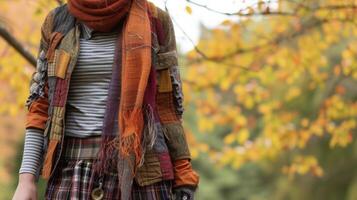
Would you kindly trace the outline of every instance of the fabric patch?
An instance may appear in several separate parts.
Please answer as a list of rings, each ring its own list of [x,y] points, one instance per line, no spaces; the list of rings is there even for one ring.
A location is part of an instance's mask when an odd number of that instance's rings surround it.
[[[176,122],[180,121],[179,117],[176,114],[175,110],[175,106],[173,102],[173,97],[172,92],[158,92],[156,96],[156,102],[160,120],[163,123],[167,123]]]
[[[31,128],[45,129],[45,124],[48,119],[49,116],[47,111],[49,106],[46,98],[40,98],[30,104],[28,111],[26,115],[26,128],[28,128],[33,127]]]
[[[164,133],[167,140],[167,144],[169,149],[170,155],[173,160],[183,159],[186,158],[191,159],[191,155],[189,149],[184,130],[182,123],[171,123],[169,124],[164,124]]]
[[[193,169],[190,160],[186,159],[179,159],[181,160],[177,160],[173,163],[174,167],[174,176],[175,174],[174,186],[172,187],[178,187],[186,185],[189,185],[197,187],[198,186],[200,181],[199,182],[200,177],[198,173],[194,170]]]
[[[56,76],[61,78],[64,79],[66,74],[67,70],[70,60],[71,57],[69,53],[68,53],[63,50],[56,50],[55,63],[55,74]]]
[[[172,83],[174,99],[175,109],[176,113],[182,118],[182,116],[184,112],[184,108],[183,104],[184,96],[182,87],[182,83],[180,75],[179,67],[178,66],[174,66],[170,68],[170,74]]]
[[[38,57],[36,66],[36,70],[32,75],[32,77],[30,83],[30,88],[29,95],[27,99],[25,104],[27,108],[28,110],[32,102],[40,97],[44,97],[45,95],[46,81],[46,72],[48,65],[48,64],[45,59],[45,53],[42,49]]]
[[[66,79],[57,78],[56,85],[54,93],[54,100],[53,105],[55,106],[64,107],[65,105],[66,97],[67,99],[68,80]]]
[[[165,137],[163,132],[163,128],[160,122],[156,123],[155,123],[157,134],[157,135],[153,148],[155,152],[160,153],[167,152],[168,150],[168,148],[166,144]]]
[[[165,69],[163,70],[159,70],[159,79],[158,83],[159,87],[158,92],[171,92],[172,90],[172,85],[171,80],[170,73],[169,69]]]
[[[157,8],[156,7],[153,3],[149,2],[148,1],[148,5],[149,11],[153,17],[157,18],[158,16]]]
[[[163,152],[165,153],[161,153],[158,155],[161,167],[163,179],[165,180],[174,179],[173,164],[172,166],[171,158],[169,152]]]
[[[54,93],[56,87],[56,83],[58,78],[54,76],[52,77],[48,77],[48,97],[49,105],[53,105]],[[50,115],[50,110],[49,113]]]
[[[42,173],[41,173],[43,178],[48,179],[50,176],[53,166],[53,161],[56,150],[59,143],[59,141],[55,139],[51,139],[48,146],[46,155],[45,156],[44,163],[42,167]]]
[[[62,107],[54,107],[53,109],[53,113],[51,119],[50,140],[51,139],[55,139],[60,141],[62,136],[63,125],[64,113],[64,108]]]
[[[155,26],[158,41],[159,43],[159,45],[164,45],[166,37],[165,38],[165,33],[162,22],[161,21],[162,19],[157,18],[153,18],[154,28]]]
[[[158,53],[158,62],[159,64],[158,69],[164,69],[169,68],[173,66],[177,66],[178,64],[178,59],[176,50],[171,51],[162,53]]]
[[[49,63],[53,62],[55,54],[55,52],[56,48],[62,39],[64,35],[62,33],[58,32],[53,32],[51,35],[50,39],[49,48],[47,52],[46,57]]]
[[[44,132],[44,136],[46,137],[47,136],[49,131],[50,131],[51,127],[52,119],[51,115],[49,113],[49,116],[46,122]],[[52,108],[53,111],[53,107],[49,107]]]
[[[152,32],[151,36],[152,38],[152,43],[153,55],[157,55],[154,57],[158,57],[157,56],[158,51],[159,53],[160,47],[157,35],[155,34],[157,33]]]
[[[55,63],[53,62],[49,63],[48,64],[48,77],[52,77],[55,76]],[[56,58],[56,55],[55,56]]]
[[[142,186],[151,184],[162,180],[162,174],[160,162],[158,156],[152,151],[147,151],[144,156],[144,162],[142,166],[138,168],[137,172],[135,176],[135,180],[136,180],[138,184]]]

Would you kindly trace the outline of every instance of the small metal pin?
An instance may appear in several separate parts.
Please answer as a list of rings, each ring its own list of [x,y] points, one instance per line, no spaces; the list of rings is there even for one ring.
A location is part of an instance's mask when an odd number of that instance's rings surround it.
[[[91,196],[93,200],[102,200],[104,196],[104,190],[102,189],[103,183],[101,178],[99,181],[99,185],[96,189],[95,187],[91,193]]]

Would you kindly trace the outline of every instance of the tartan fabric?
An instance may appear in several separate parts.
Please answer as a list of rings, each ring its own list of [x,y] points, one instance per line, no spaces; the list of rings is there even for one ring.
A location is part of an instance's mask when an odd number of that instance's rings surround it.
[[[48,64],[48,68],[47,72],[49,77],[51,76],[55,76],[55,70],[56,62],[55,62],[57,58],[57,56],[58,56],[56,52],[55,51],[54,58],[54,62],[49,62]]]
[[[73,160],[88,159],[92,159],[96,157],[99,150],[101,138],[100,136],[88,137],[84,139],[80,139],[75,137],[66,136],[64,142],[64,148],[62,157],[66,160]]]
[[[45,194],[45,200],[65,200],[69,199],[74,200],[84,200],[91,199],[90,196],[91,186],[89,182],[92,174],[93,163],[99,148],[100,137],[78,138],[65,136],[63,153],[61,156],[59,164],[56,169],[53,176],[49,179]],[[164,180],[145,186],[140,186],[135,180],[133,184],[130,200],[169,200],[173,198],[172,190],[173,180]],[[112,169],[112,171],[106,172],[103,179],[104,200],[119,199],[120,190],[119,189],[118,175],[116,169]],[[59,152],[55,154],[58,156]]]

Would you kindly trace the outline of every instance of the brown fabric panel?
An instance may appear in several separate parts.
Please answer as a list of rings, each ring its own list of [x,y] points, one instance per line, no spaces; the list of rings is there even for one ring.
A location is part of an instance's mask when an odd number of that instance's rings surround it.
[[[184,129],[181,122],[175,122],[177,123],[173,123],[165,124],[163,125],[164,129],[164,133],[167,140],[166,144],[167,143],[172,160],[184,159],[191,159],[191,155],[189,149],[189,148],[184,130]]]
[[[40,50],[45,50],[46,52],[49,46],[52,29],[53,25],[54,13],[54,9],[49,12],[49,13],[46,17],[41,27],[41,31]]]
[[[165,70],[160,70],[157,72],[161,75],[159,75],[159,79],[158,83],[159,87],[158,92],[171,92],[172,90],[172,85],[171,80],[170,73],[169,69],[163,69]]]
[[[49,63],[50,63],[54,62],[55,52],[57,46],[58,46],[61,41],[63,37],[63,34],[59,32],[53,32],[52,34],[51,32],[51,37],[49,43],[49,47],[47,51],[46,58],[47,58]]]
[[[162,26],[162,30],[164,38],[163,39],[163,43],[160,48],[160,54],[164,54],[172,51],[176,52],[177,48],[176,47],[176,40],[173,23],[168,13],[159,8],[157,8],[158,12],[158,18]]]
[[[156,96],[156,100],[158,111],[160,118],[161,122],[165,124],[167,123],[176,122],[180,121],[177,115],[176,114],[174,105],[173,100],[173,96],[172,92],[158,92]]]
[[[144,160],[145,160],[142,166],[138,168],[137,172],[135,176],[135,179],[140,186],[149,185],[158,182],[162,180],[162,174],[160,162],[158,157],[155,152],[151,151],[147,151],[144,156]]]
[[[158,62],[159,64],[158,69],[163,69],[173,67],[178,65],[178,58],[176,50],[171,50],[173,51],[163,53],[159,53],[158,56]]]

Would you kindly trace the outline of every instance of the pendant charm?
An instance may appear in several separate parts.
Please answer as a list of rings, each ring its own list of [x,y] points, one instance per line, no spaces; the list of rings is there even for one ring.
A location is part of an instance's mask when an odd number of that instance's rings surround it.
[[[102,179],[99,180],[99,185],[96,189],[95,187],[91,193],[92,200],[102,200],[104,196],[104,192],[102,188],[103,182],[102,184]]]

